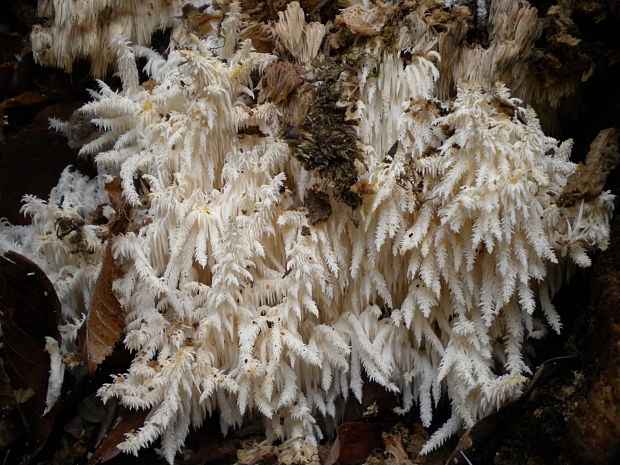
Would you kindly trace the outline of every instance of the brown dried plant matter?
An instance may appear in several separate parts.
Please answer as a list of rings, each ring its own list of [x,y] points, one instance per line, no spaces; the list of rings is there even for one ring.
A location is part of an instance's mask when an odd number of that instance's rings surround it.
[[[440,451],[424,456],[419,455],[423,445],[428,439],[428,432],[419,426],[414,426],[410,429],[402,424],[397,424],[392,428],[383,432],[381,436],[385,450],[379,448],[373,451],[372,455],[368,456],[364,465],[442,465],[447,464],[445,451]]]
[[[277,105],[283,104],[294,91],[304,82],[299,73],[297,66],[289,62],[276,62],[269,65],[266,70],[261,82],[261,90],[258,99],[259,104],[264,102],[269,99]]]
[[[209,5],[207,4],[202,7],[195,7],[194,5],[187,3],[182,10],[182,19],[187,29],[201,38],[205,37],[214,27],[215,21],[220,22],[223,16],[222,12],[218,12],[211,14],[205,13],[204,9]]]
[[[261,23],[249,21],[240,31],[240,35],[243,40],[248,39],[252,40],[252,44],[256,51],[262,53],[271,53],[275,46],[275,39],[273,29],[265,23]]]
[[[620,131],[615,128],[601,130],[592,143],[584,164],[580,163],[575,172],[569,177],[557,204],[564,207],[573,205],[577,202],[583,200],[587,201],[596,197],[602,192],[608,176],[620,161]]]
[[[376,6],[372,7],[366,7],[361,4],[357,4],[343,10],[341,14],[336,16],[334,22],[336,26],[346,27],[354,34],[362,36],[373,36],[379,34],[399,8],[394,6],[377,0],[371,2]]]
[[[124,232],[128,224],[126,208],[121,197],[120,177],[105,186],[111,201],[110,202],[118,214],[109,223],[110,238],[108,240],[104,260],[92,294],[91,303],[86,323],[85,336],[85,347],[89,373],[93,374],[98,365],[102,363],[104,359],[112,353],[115,345],[119,341],[123,331],[126,313],[114,295],[112,289],[113,282],[122,276],[122,270],[113,258],[111,246],[114,235]]]

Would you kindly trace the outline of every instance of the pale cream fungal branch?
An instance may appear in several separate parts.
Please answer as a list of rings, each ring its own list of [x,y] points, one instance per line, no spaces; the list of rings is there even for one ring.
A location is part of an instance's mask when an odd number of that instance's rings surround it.
[[[452,416],[431,437],[422,452],[429,452],[519,394],[532,371],[522,354],[529,339],[542,337],[547,326],[559,332],[561,320],[551,301],[571,263],[587,267],[591,251],[607,247],[613,198],[597,177],[591,189],[579,188],[577,178],[594,160],[579,168],[569,160],[571,145],[544,135],[534,111],[499,83],[504,73],[489,61],[494,53],[520,60],[520,42],[509,51],[507,42],[531,39],[520,21],[499,34],[498,16],[514,12],[503,2],[493,2],[488,19],[492,31],[507,40],[486,50],[458,50],[448,57],[438,55],[443,43],[413,10],[393,26],[391,39],[381,36],[388,24],[378,12],[395,6],[386,2],[348,2],[341,18],[356,36],[338,58],[330,57],[325,25],[308,21],[298,2],[291,2],[270,27],[276,49],[258,52],[244,35],[243,2],[219,2],[204,13],[210,25],[198,30],[174,19],[177,3],[169,2],[141,25],[137,14],[143,2],[131,2],[130,28],[110,41],[108,25],[92,28],[107,48],[85,50],[97,69],[114,61],[124,83],[119,92],[104,84],[80,112],[96,129],[80,150],[93,154],[100,174],[91,181],[67,169],[47,202],[29,196],[25,208],[34,221],[27,227],[0,225],[0,251],[12,249],[31,257],[48,273],[62,301],[67,346],[73,344],[77,318],[86,311],[108,239],[88,217],[108,203],[102,183],[111,176],[120,176],[123,198],[130,207],[130,230],[114,239],[111,250],[124,275],[113,284],[114,294],[127,312],[123,341],[135,357],[128,369],[98,390],[104,400],[115,398],[124,406],[150,410],[145,423],[120,445],[132,454],[160,439],[162,453],[171,464],[189,432],[217,411],[224,434],[252,418],[262,419],[268,442],[239,457],[242,464],[264,454],[278,438],[282,463],[304,463],[314,455],[319,440],[336,428],[347,402],[360,402],[369,379],[402,397],[401,414],[417,406],[422,424],[429,428],[440,397],[448,396]],[[68,35],[93,19],[53,9],[52,2],[40,2],[48,15],[63,19],[51,30],[38,30],[43,42],[63,31]],[[166,56],[134,45],[145,42],[145,32],[161,24],[176,24],[171,36],[178,39]],[[146,56],[149,81],[138,84],[134,56]],[[618,156],[599,139],[593,146],[606,161]],[[312,107],[295,120],[293,113],[306,98]],[[96,14],[104,3],[114,12],[115,2],[92,2]],[[453,98],[441,87],[458,80]],[[278,87],[288,94],[281,98],[273,92]]]
[[[277,45],[276,50],[281,54],[287,54],[291,56],[300,63],[307,64],[310,60],[316,56],[325,34],[325,26],[317,22],[306,23],[304,11],[296,1],[290,3],[284,12],[279,12],[279,21],[274,27],[277,39]]]

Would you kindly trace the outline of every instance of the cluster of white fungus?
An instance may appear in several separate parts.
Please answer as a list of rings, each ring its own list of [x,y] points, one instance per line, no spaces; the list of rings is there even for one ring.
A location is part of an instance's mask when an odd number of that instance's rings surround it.
[[[607,247],[613,196],[607,193],[561,206],[557,200],[576,165],[569,161],[570,145],[545,136],[532,109],[523,107],[502,84],[462,82],[454,99],[438,100],[436,85],[439,79],[437,45],[414,13],[389,44],[381,36],[358,40],[354,66],[337,68],[342,122],[356,128],[356,179],[349,190],[361,200],[354,209],[339,198],[325,172],[311,169],[294,154],[313,142],[311,134],[295,134],[308,142],[293,147],[283,134],[291,107],[256,98],[268,66],[290,60],[310,91],[322,86],[319,69],[328,65],[324,38],[330,27],[307,21],[298,2],[292,2],[273,25],[274,53],[254,51],[251,39],[240,40],[244,20],[238,2],[220,2],[222,22],[202,38],[180,23],[173,32],[176,42],[165,57],[138,45],[155,28],[167,23],[173,9],[158,8],[120,22],[123,39],[102,40],[115,26],[93,30],[93,46],[66,56],[104,56],[117,63],[124,87],[116,92],[101,81],[101,91],[83,109],[101,133],[81,150],[94,155],[99,173],[91,182],[67,170],[48,201],[25,199],[34,224],[24,227],[2,226],[0,249],[21,251],[41,265],[57,288],[67,320],[65,334],[75,334],[76,318],[86,310],[107,239],[86,218],[96,209],[108,208],[103,182],[119,175],[131,222],[128,232],[108,240],[124,274],[113,287],[127,313],[124,343],[135,355],[129,369],[98,391],[105,401],[116,397],[122,405],[150,411],[143,426],[119,446],[133,453],[161,438],[161,451],[171,464],[191,427],[197,428],[217,410],[223,432],[241,426],[249,417],[262,417],[268,439],[292,440],[292,461],[310,457],[322,435],[337,426],[346,401],[360,402],[368,379],[401,396],[401,414],[417,405],[423,425],[430,426],[434,408],[443,394],[451,400],[452,415],[423,448],[426,453],[519,393],[531,372],[522,355],[525,340],[544,336],[547,327],[560,331],[560,321],[551,301],[571,263],[588,267],[587,250]],[[314,221],[309,220],[309,197],[320,194],[329,213]],[[86,18],[56,14],[55,27],[81,28]],[[134,62],[137,55],[146,57],[149,80],[141,86]],[[90,11],[118,11],[120,2],[92,0]],[[67,237],[58,233],[59,221],[83,222]],[[382,8],[365,2],[347,2],[359,10]],[[133,1],[132,9],[150,3]]]
[[[31,35],[33,53],[36,61],[44,65],[62,67],[70,71],[75,60],[86,59],[90,61],[93,74],[98,76],[105,75],[111,67],[116,67],[118,58],[126,52],[128,44],[149,45],[153,32],[177,23],[185,0],[39,0],[37,14],[45,20],[42,24],[34,26]]]

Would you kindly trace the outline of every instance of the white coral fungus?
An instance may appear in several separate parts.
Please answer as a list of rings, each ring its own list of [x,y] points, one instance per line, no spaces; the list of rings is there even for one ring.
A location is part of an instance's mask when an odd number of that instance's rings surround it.
[[[341,71],[340,105],[358,129],[357,181],[351,188],[363,203],[353,210],[336,197],[332,183],[302,165],[282,136],[283,110],[272,103],[256,103],[256,80],[277,56],[253,51],[250,40],[238,43],[238,7],[232,2],[226,30],[203,38],[189,37],[166,57],[136,46],[130,50],[148,57],[149,86],[140,86],[123,60],[124,91],[114,92],[102,82],[100,95],[82,108],[102,132],[81,151],[95,154],[100,176],[89,183],[67,172],[48,203],[28,198],[26,210],[35,214],[31,228],[4,228],[2,249],[14,248],[33,257],[45,268],[58,289],[68,319],[83,313],[94,280],[90,265],[100,263],[103,246],[85,230],[83,239],[95,254],[77,255],[53,233],[55,218],[73,214],[83,219],[103,199],[88,192],[107,175],[120,176],[133,223],[129,232],[112,240],[113,253],[125,272],[113,287],[127,314],[125,345],[136,354],[128,372],[100,389],[104,401],[114,397],[130,408],[151,410],[143,426],[119,446],[134,453],[161,437],[162,453],[171,463],[190,429],[218,410],[222,431],[240,426],[249,415],[261,415],[269,438],[297,440],[298,448],[314,447],[324,431],[336,426],[350,392],[360,402],[365,380],[371,380],[402,397],[401,413],[418,404],[423,425],[430,426],[434,406],[444,392],[452,403],[452,417],[430,439],[423,451],[432,450],[461,428],[468,427],[519,392],[530,370],[521,356],[525,339],[544,335],[546,324],[559,332],[559,317],[551,303],[569,259],[581,267],[590,264],[585,250],[606,247],[613,196],[609,192],[565,208],[555,203],[575,165],[569,161],[570,142],[562,144],[543,134],[533,110],[522,108],[503,86],[487,89],[467,84],[451,103],[435,100],[437,52],[416,50],[408,60],[371,38],[365,45],[356,69]],[[306,24],[298,3],[292,2],[274,30],[280,57],[292,57],[302,73],[312,73],[324,27]],[[323,221],[309,222],[304,199],[312,189],[324,191],[333,212]],[[66,199],[79,194],[86,209]]]

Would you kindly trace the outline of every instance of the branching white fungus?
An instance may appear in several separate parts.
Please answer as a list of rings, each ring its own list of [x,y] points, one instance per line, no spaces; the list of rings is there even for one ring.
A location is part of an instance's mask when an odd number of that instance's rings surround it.
[[[40,1],[42,10],[54,17],[52,27],[35,31],[33,39],[38,60],[68,67],[75,57],[91,57],[95,71],[116,63],[124,88],[116,92],[101,81],[101,90],[83,109],[101,133],[80,150],[94,156],[100,174],[92,181],[66,170],[47,202],[28,196],[24,207],[34,223],[26,227],[2,226],[0,248],[17,250],[36,260],[55,283],[68,323],[64,334],[75,334],[78,316],[85,311],[105,248],[94,225],[84,224],[88,214],[107,202],[102,182],[120,175],[124,199],[131,207],[132,228],[112,241],[113,252],[125,273],[114,285],[115,293],[128,312],[124,343],[136,355],[127,372],[98,391],[105,401],[117,397],[122,405],[150,411],[142,428],[126,437],[121,450],[134,453],[161,438],[161,452],[171,464],[189,431],[217,411],[224,433],[252,416],[262,417],[268,438],[288,440],[293,452],[281,460],[300,461],[311,455],[322,435],[337,426],[346,401],[361,401],[365,380],[371,380],[402,397],[401,413],[419,405],[422,424],[430,427],[434,407],[444,393],[452,403],[452,415],[423,448],[426,453],[519,393],[531,371],[522,356],[524,341],[562,328],[551,300],[571,263],[589,266],[588,250],[607,247],[613,196],[607,192],[563,206],[556,202],[576,165],[569,161],[571,142],[561,143],[544,135],[533,110],[512,97],[491,65],[479,83],[468,70],[480,63],[469,51],[454,57],[452,82],[460,82],[455,99],[437,93],[439,55],[436,37],[412,14],[390,41],[376,34],[384,26],[383,17],[365,17],[355,23],[355,10],[367,15],[380,8],[367,2],[350,2],[342,24],[370,24],[365,35],[340,59],[327,57],[324,39],[330,28],[307,20],[298,2],[291,2],[273,26],[274,53],[255,53],[251,40],[238,39],[247,22],[237,2],[216,2],[223,12],[221,26],[200,38],[177,21],[173,44],[165,57],[143,47],[153,29],[172,23],[181,5],[172,1],[89,1],[89,8],[70,8],[70,1]],[[357,139],[350,165],[356,170],[342,188],[313,153],[345,154],[336,146],[324,148],[311,124],[325,107],[325,122],[351,126]],[[257,99],[265,68],[281,59],[290,62],[286,71],[298,73],[291,98],[317,97],[300,117],[308,131],[290,128],[286,105]],[[139,85],[135,56],[147,57],[148,85]],[[311,223],[306,200],[311,196],[327,210]],[[57,234],[58,222],[69,217],[83,221],[66,235]],[[360,202],[347,204],[338,197],[345,192]],[[105,12],[115,18],[103,26],[97,22]],[[503,2],[491,2],[490,19],[496,14]],[[50,58],[39,47],[48,40]]]

